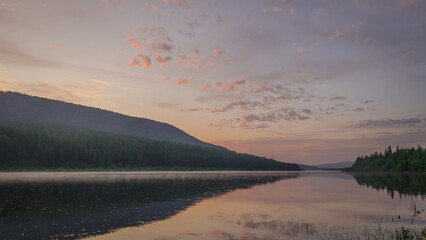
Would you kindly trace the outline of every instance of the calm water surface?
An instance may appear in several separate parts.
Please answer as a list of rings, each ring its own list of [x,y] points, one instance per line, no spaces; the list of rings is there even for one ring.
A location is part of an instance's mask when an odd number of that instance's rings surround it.
[[[0,173],[0,239],[270,239],[371,239],[375,236],[388,236],[396,227],[405,226],[420,229],[426,225],[425,201],[426,191],[426,174],[361,174],[355,175],[339,172],[119,172],[97,173]]]

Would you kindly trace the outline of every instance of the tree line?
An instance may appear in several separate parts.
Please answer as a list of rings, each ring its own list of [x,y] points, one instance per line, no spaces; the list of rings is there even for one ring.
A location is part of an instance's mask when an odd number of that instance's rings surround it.
[[[50,169],[65,168],[76,169],[93,168],[114,169],[123,168],[127,169],[151,167],[177,167],[175,166],[214,169],[269,170],[300,170],[296,164],[285,163],[270,159],[223,149],[216,149],[179,143],[146,139],[138,137],[58,125],[56,126],[36,124],[24,124],[14,123],[0,126],[0,168],[5,170],[12,169]]]
[[[384,153],[380,153],[376,152],[367,156],[361,156],[356,159],[356,161],[350,170],[357,171],[382,171],[405,172],[426,172],[426,149],[419,146],[416,148],[412,147],[410,148],[406,148],[397,146],[396,150],[393,153],[391,146],[385,147]]]

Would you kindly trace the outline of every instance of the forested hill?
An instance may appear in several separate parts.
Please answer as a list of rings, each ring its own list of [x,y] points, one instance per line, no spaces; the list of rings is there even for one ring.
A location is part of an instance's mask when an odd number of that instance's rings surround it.
[[[132,117],[108,111],[90,107],[43,98],[31,96],[14,92],[4,92],[0,91],[0,122],[25,122],[47,124],[57,124],[84,128],[140,137],[158,140],[163,140],[216,148],[222,148],[202,141],[169,124],[159,122],[143,118]]]
[[[368,156],[358,157],[356,161],[350,170],[355,171],[378,171],[409,172],[426,172],[426,149],[419,146],[416,148],[401,148],[397,147],[396,151],[392,152],[391,146],[385,149],[384,153],[375,153]]]
[[[32,124],[11,124],[7,126],[0,126],[0,170],[32,170],[65,168],[70,169],[123,169],[134,170],[140,168],[159,167],[163,168],[174,167],[212,169],[259,170],[300,170],[296,164],[283,163],[274,160],[247,154],[243,154],[224,149],[210,148],[199,146],[179,143],[145,139],[138,137],[72,127]]]

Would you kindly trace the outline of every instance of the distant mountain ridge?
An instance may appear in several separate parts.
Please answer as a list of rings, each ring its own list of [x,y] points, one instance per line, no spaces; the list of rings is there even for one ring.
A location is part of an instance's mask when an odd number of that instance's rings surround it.
[[[15,121],[22,122],[31,122],[47,124],[60,124],[91,129],[139,137],[156,140],[175,142],[213,148],[223,149],[223,147],[204,142],[169,124],[143,118],[132,117],[125,115],[101,109],[54,100],[13,92],[4,92],[0,91],[0,121],[7,122]]]
[[[344,162],[330,163],[315,165],[313,166],[316,167],[326,169],[340,169],[352,167],[352,166],[354,163],[354,161],[347,161],[349,162]]]
[[[352,161],[348,161],[350,162],[345,162],[329,163],[316,165],[312,165],[298,164],[299,167],[304,170],[324,170],[343,169],[352,167],[352,166],[354,162]]]
[[[323,169],[310,165],[302,164],[297,164],[300,169],[305,170],[323,170]]]

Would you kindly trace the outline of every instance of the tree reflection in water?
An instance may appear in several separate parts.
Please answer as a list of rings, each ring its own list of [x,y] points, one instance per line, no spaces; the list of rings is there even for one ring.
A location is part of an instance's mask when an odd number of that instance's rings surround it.
[[[142,225],[149,222],[165,219],[191,206],[200,200],[220,195],[233,190],[252,187],[256,185],[271,183],[280,180],[298,177],[298,173],[240,173],[147,173],[143,174],[131,173],[93,173],[81,174],[82,178],[69,173],[49,174],[40,174],[36,177],[28,179],[25,173],[11,177],[6,176],[0,177],[0,231],[2,239],[74,239],[82,237],[107,233],[119,228]]]

